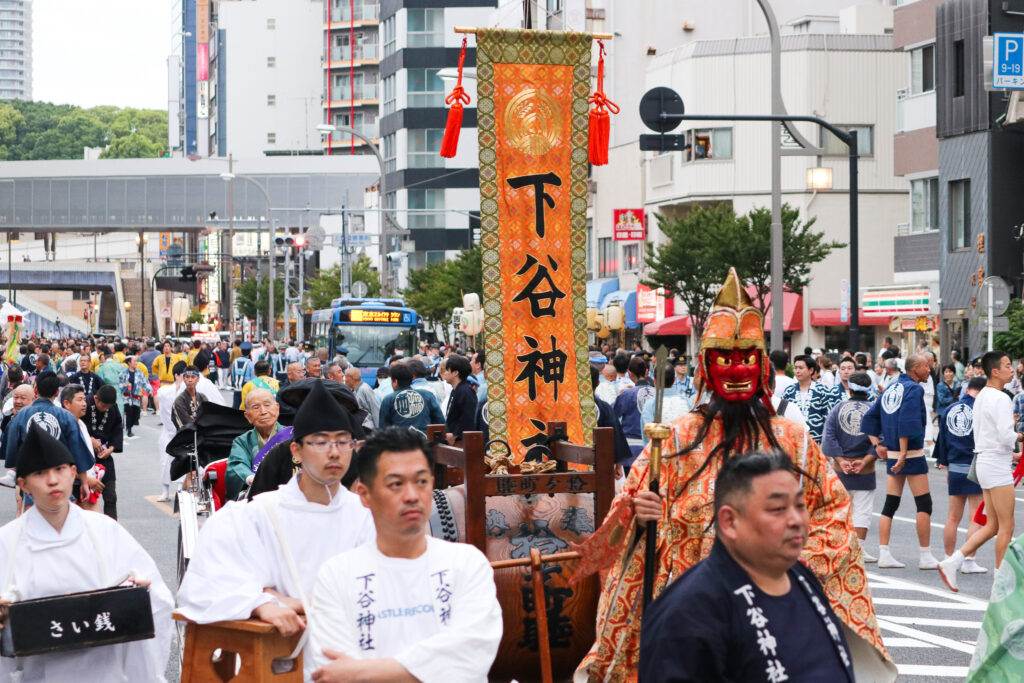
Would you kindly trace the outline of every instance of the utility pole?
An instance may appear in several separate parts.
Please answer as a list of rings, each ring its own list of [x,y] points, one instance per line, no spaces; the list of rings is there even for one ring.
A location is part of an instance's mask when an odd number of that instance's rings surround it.
[[[233,335],[235,322],[233,299],[233,263],[232,259],[233,251],[234,221],[234,191],[233,154],[229,152],[229,192],[228,205],[229,221],[227,245],[222,245],[221,251],[226,254],[226,259],[222,260],[227,271],[226,287],[222,295],[222,305],[226,305],[228,310],[229,328]]]
[[[349,296],[351,291],[351,271],[349,259],[348,234],[348,219],[346,207],[342,207],[342,237],[341,260],[341,288],[343,297]]]
[[[283,317],[285,325],[286,336],[290,334],[290,325],[288,321],[290,313],[290,302],[292,298],[290,294],[290,273],[291,267],[290,256],[291,248],[285,245],[284,250],[284,275],[283,279],[284,305],[284,313]]]

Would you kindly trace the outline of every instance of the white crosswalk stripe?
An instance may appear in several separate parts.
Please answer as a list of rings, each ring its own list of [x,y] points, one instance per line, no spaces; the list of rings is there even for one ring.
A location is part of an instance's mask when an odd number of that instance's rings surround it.
[[[930,681],[962,681],[966,675],[987,602],[968,595],[952,593],[939,587],[929,586],[869,571],[868,578],[884,642],[897,665],[901,680],[926,679]],[[901,663],[902,656],[922,649],[935,650],[926,657],[933,664]],[[912,615],[907,617],[907,609],[898,610],[894,608],[910,608]],[[891,614],[900,610],[901,615]]]

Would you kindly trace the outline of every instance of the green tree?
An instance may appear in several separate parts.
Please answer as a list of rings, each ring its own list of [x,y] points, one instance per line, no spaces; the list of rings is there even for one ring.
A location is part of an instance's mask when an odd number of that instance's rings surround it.
[[[340,264],[325,270],[321,270],[317,276],[307,280],[306,289],[309,306],[314,310],[325,309],[329,307],[332,300],[339,297],[341,293],[341,269]],[[378,273],[373,267],[371,259],[365,255],[360,255],[352,264],[351,283],[364,282],[367,286],[367,297],[379,297],[381,292],[381,286]]]
[[[771,285],[770,253],[771,249],[771,209],[762,207],[754,209],[744,216],[738,218],[739,238],[731,250],[736,268],[744,284],[755,286],[754,304],[766,315]],[[810,283],[810,270],[813,265],[822,261],[834,250],[846,247],[844,243],[825,240],[825,234],[811,229],[817,219],[813,218],[805,223],[800,220],[798,209],[784,203],[782,207],[783,241],[783,282],[787,289],[799,293]]]
[[[258,312],[265,318],[267,312],[269,299],[269,280],[265,277],[249,277],[235,287],[236,304],[240,313],[246,317],[256,319]],[[275,281],[274,296],[274,309],[276,315],[280,315],[284,307],[284,299],[283,284]]]
[[[740,228],[735,213],[728,204],[720,204],[707,207],[697,206],[682,217],[674,218],[658,215],[658,226],[668,240],[654,249],[651,244],[647,244],[649,275],[644,284],[651,287],[661,287],[680,298],[686,306],[694,329],[698,336],[702,335],[710,309],[720,286],[724,280],[730,264],[730,253],[736,246]]]
[[[401,292],[406,305],[416,310],[418,314],[430,327],[441,325],[446,339],[453,309],[462,306],[462,295],[473,292],[482,295],[482,249],[478,246],[461,252],[455,260],[435,262],[409,273],[409,286]]]
[[[164,150],[162,146],[152,141],[140,132],[133,132],[125,136],[115,138],[107,148],[100,155],[100,159],[147,158],[155,158],[161,156]]]
[[[0,160],[4,160],[10,158],[10,148],[15,142],[17,138],[18,129],[25,125],[25,119],[21,112],[8,103],[0,104]]]
[[[1003,351],[1008,354],[1014,359],[1024,357],[1024,300],[1017,298],[1012,298],[1004,315],[1009,319],[1009,331],[994,334],[993,339],[994,349]],[[983,312],[978,316],[985,315],[983,306],[977,307]],[[982,323],[978,320],[979,328]],[[987,298],[982,300],[987,302]]]
[[[382,291],[379,273],[373,265],[372,259],[365,255],[360,255],[355,261],[351,263],[351,283],[362,282],[367,285],[367,297],[379,297]]]

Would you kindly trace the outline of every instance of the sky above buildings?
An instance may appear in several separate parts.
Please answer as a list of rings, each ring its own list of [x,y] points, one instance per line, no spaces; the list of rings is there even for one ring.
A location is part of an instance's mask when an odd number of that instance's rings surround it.
[[[171,51],[172,28],[172,0],[33,0],[33,100],[90,107],[100,105],[162,109],[167,108],[167,58]]]

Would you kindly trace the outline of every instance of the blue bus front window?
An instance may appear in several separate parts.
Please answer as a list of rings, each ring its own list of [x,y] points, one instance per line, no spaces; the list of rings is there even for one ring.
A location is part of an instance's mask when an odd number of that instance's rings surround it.
[[[344,347],[348,350],[347,359],[358,367],[382,367],[387,359],[396,353],[402,356],[409,356],[414,351],[418,331],[414,328],[404,328],[395,326],[340,324],[334,327],[334,348]]]

